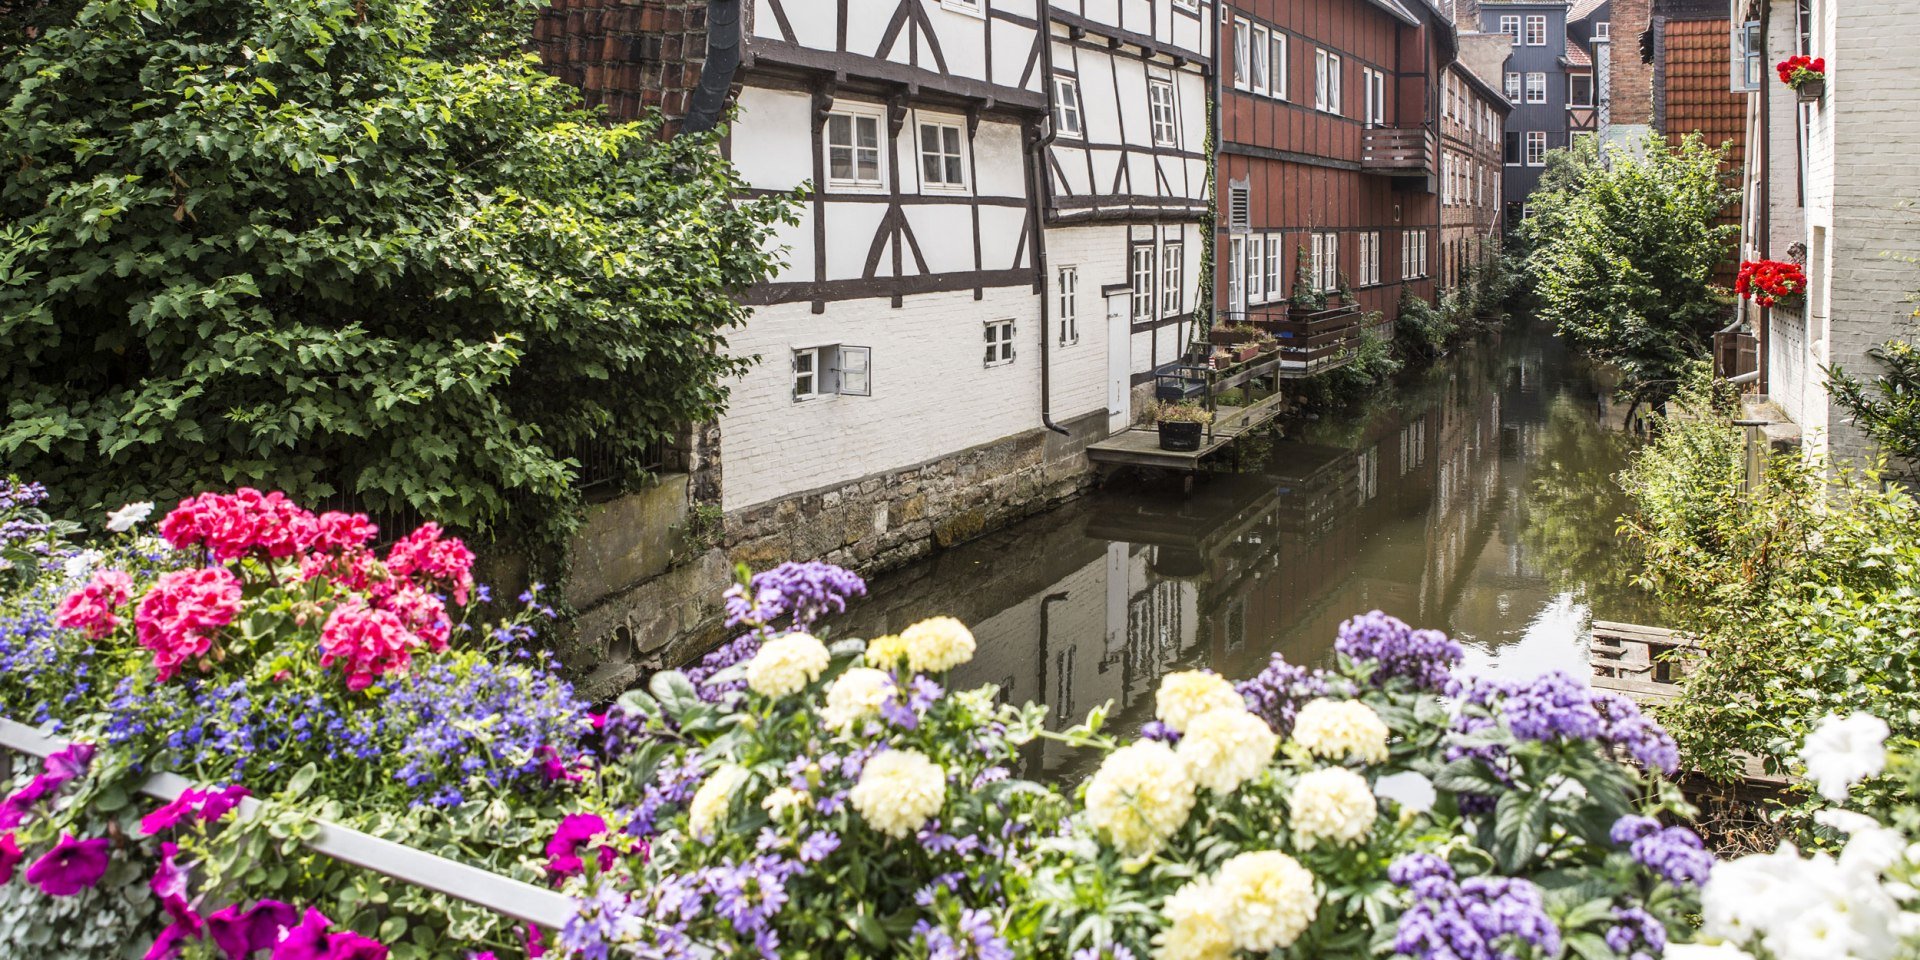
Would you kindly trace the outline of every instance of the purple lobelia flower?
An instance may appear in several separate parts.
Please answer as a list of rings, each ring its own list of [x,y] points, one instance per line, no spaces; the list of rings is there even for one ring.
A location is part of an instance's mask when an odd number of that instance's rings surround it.
[[[228,960],[246,960],[258,951],[272,948],[278,942],[283,929],[294,925],[297,914],[292,906],[275,900],[263,900],[244,910],[236,903],[206,917],[207,935]]]
[[[841,842],[839,837],[834,831],[814,831],[801,842],[797,854],[798,859],[804,863],[818,863],[838,849]]]
[[[1329,685],[1322,673],[1288,663],[1282,654],[1275,653],[1267,667],[1253,678],[1235,685],[1251,712],[1265,720],[1274,731],[1283,737],[1290,735],[1298,711],[1306,701],[1329,693]],[[1143,736],[1155,739],[1177,740],[1177,736],[1167,736],[1171,731],[1143,730]]]
[[[1700,887],[1706,883],[1713,866],[1713,858],[1697,834],[1685,827],[1664,827],[1650,817],[1630,815],[1617,820],[1609,834],[1614,843],[1627,846],[1632,857],[1644,867],[1677,885]]]
[[[1527,880],[1499,877],[1475,877],[1455,885],[1451,868],[1436,857],[1418,855],[1396,862],[1389,876],[1414,890],[1415,902],[1400,916],[1393,945],[1394,953],[1422,960],[1507,960],[1513,956],[1512,947],[1522,944],[1530,945],[1546,955],[1558,954],[1561,944],[1560,931],[1547,915],[1540,890]]]
[[[50,896],[72,896],[95,886],[104,874],[109,864],[111,840],[103,837],[81,841],[68,834],[64,834],[54,847],[28,868],[25,878]]]
[[[1351,660],[1374,664],[1375,670],[1372,679],[1377,687],[1395,680],[1406,680],[1416,689],[1438,692],[1445,688],[1453,670],[1465,657],[1462,648],[1443,633],[1433,630],[1415,630],[1402,621],[1377,610],[1349,620],[1340,627],[1335,651]]]

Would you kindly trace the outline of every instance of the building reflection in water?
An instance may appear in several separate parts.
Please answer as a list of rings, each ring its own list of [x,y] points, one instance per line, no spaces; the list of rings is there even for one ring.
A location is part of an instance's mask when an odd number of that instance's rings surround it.
[[[1577,569],[1550,576],[1530,561],[1528,529],[1539,513],[1536,487],[1550,428],[1600,436],[1607,407],[1551,339],[1514,337],[1504,346],[1453,358],[1362,416],[1315,424],[1275,443],[1240,472],[1214,474],[1187,497],[1174,492],[1110,492],[1050,513],[877,580],[871,596],[835,627],[859,637],[891,632],[937,612],[959,616],[973,627],[981,649],[957,682],[1000,684],[1004,697],[1047,704],[1050,726],[1067,727],[1104,702],[1114,704],[1113,728],[1130,732],[1151,717],[1153,692],[1165,672],[1205,666],[1238,680],[1258,672],[1275,651],[1300,664],[1327,658],[1340,622],[1377,607],[1420,626],[1445,629],[1470,646],[1473,669],[1527,672],[1582,663],[1587,615]],[[1079,768],[1090,758],[1049,743],[1037,755],[1043,770],[1058,775]],[[1613,505],[1566,497],[1557,509],[1613,509]],[[1571,525],[1610,535],[1614,514]],[[1549,415],[1572,404],[1586,418]]]

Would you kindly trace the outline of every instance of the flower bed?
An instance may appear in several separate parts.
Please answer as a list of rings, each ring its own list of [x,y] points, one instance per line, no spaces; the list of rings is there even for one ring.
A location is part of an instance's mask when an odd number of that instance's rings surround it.
[[[1806,292],[1808,281],[1804,268],[1800,264],[1782,261],[1760,260],[1742,262],[1737,276],[1735,290],[1740,296],[1761,306],[1770,308],[1784,302],[1794,302]]]
[[[625,957],[1010,958],[1216,960],[1232,957],[1650,957],[1686,938],[1713,861],[1694,834],[1670,823],[1688,812],[1669,783],[1674,743],[1630,704],[1555,673],[1523,684],[1455,676],[1462,651],[1446,637],[1374,612],[1343,625],[1332,663],[1317,670],[1275,661],[1239,685],[1202,670],[1164,676],[1153,722],[1135,736],[1105,730],[1103,710],[1065,732],[1046,729],[1044,707],[1001,703],[996,689],[951,690],[950,671],[972,659],[976,641],[962,622],[938,617],[870,641],[832,636],[829,619],[866,591],[859,577],[823,564],[788,565],[744,580],[726,599],[738,638],[689,670],[662,672],[598,717],[524,643],[545,611],[532,591],[514,616],[484,626],[466,549],[429,526],[377,553],[363,518],[310,514],[274,496],[246,492],[191,500],[160,522],[161,540],[121,532],[81,555],[57,544],[34,554],[35,575],[0,607],[0,707],[66,733],[75,745],[16,782],[0,811],[0,934],[8,943],[154,958]],[[297,840],[317,815],[568,893],[578,914],[552,936],[298,852]],[[1072,788],[1021,779],[1022,748],[1043,738],[1103,754],[1095,774]],[[210,785],[158,809],[129,800],[129,778],[164,769]],[[233,807],[249,793],[263,804],[243,817]]]

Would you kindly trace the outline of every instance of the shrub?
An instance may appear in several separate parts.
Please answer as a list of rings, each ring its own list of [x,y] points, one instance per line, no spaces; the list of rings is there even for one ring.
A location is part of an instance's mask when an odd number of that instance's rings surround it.
[[[1457,331],[1457,326],[1449,315],[1424,298],[1414,295],[1411,291],[1403,290],[1395,326],[1395,344],[1401,356],[1413,359],[1432,358],[1444,353]]]

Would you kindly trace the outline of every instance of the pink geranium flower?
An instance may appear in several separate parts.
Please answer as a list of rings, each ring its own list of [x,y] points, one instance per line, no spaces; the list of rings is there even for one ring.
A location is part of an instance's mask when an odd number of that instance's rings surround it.
[[[437,653],[445,650],[451,635],[452,623],[443,601],[438,597],[412,586],[405,586],[376,602],[379,607],[396,615],[416,637],[432,651]]]
[[[316,553],[331,554],[341,554],[365,549],[378,533],[378,528],[366,515],[330,511],[319,515],[309,548]]]
[[[27,869],[25,878],[50,896],[71,896],[94,886],[106,872],[110,857],[110,839],[102,837],[81,841],[64,833],[55,846]]]
[[[279,944],[282,930],[294,924],[297,914],[292,906],[278,901],[264,900],[243,911],[237,903],[206,917],[207,935],[228,960],[244,960],[258,951],[271,948]]]
[[[115,570],[102,570],[96,572],[88,583],[64,599],[56,610],[54,623],[64,629],[85,630],[92,639],[102,639],[110,635],[122,622],[115,611],[129,600],[133,589],[131,579],[126,573]]]
[[[399,617],[390,611],[370,607],[357,598],[350,598],[335,607],[323,629],[320,644],[322,665],[329,667],[339,664],[347,676],[347,685],[350,690],[363,690],[384,675],[403,672],[409,667],[412,651],[422,643]]]
[[[239,580],[224,566],[165,573],[138,605],[135,615],[136,634],[140,644],[153,652],[161,682],[170,680],[184,662],[205,657],[212,650],[213,634],[230,623],[242,607],[242,589]]]
[[[223,564],[252,553],[279,560],[305,551],[319,533],[318,519],[277,492],[265,494],[251,488],[243,488],[232,494],[204,493],[183,502],[160,522],[159,532],[176,550],[203,547],[214,562]]]
[[[476,556],[457,538],[441,538],[441,529],[437,524],[429,522],[393,545],[386,559],[386,565],[391,574],[397,578],[418,580],[423,577],[450,590],[456,603],[465,607],[474,583],[471,570]]]

